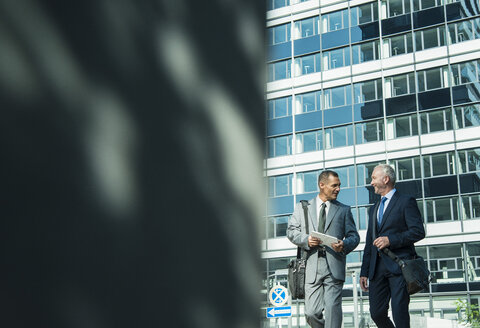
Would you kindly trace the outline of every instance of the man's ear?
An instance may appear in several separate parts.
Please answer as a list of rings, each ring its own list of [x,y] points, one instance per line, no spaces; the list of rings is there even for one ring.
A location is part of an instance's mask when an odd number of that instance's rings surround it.
[[[389,184],[390,180],[390,177],[387,175],[385,175],[384,178],[385,184]]]

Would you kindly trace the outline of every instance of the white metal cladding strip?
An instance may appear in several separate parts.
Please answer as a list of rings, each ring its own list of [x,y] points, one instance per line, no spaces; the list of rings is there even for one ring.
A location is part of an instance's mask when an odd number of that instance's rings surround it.
[[[406,66],[412,66],[411,70],[413,71],[414,60],[414,56],[413,53],[408,53],[410,54],[405,54],[382,59],[382,65],[384,69],[384,71],[389,69],[401,67]]]
[[[459,142],[456,143],[457,149],[460,150],[472,148],[476,148],[480,147],[480,139],[477,138],[476,140],[467,141]]]
[[[386,160],[386,155],[384,152],[383,154],[379,154],[366,156],[359,156],[355,158],[356,165],[357,164],[361,164],[373,162],[385,162]]]
[[[445,152],[452,151],[455,149],[455,145],[452,141],[452,143],[443,145],[440,145],[428,147],[424,147],[421,149],[423,155],[439,153]]]
[[[406,66],[398,67],[384,70],[384,74],[385,78],[397,75],[409,73],[413,73],[414,71],[414,65],[408,65]]]
[[[425,134],[421,135],[420,140],[421,147],[423,147],[441,144],[449,143],[453,143],[454,137],[454,132],[452,131],[445,131],[441,132],[434,132],[436,133]]]
[[[284,17],[269,21],[267,21],[267,29],[273,27],[274,27],[285,24],[293,22],[292,21],[291,16],[286,16],[288,17]]]
[[[417,64],[423,63],[423,65],[429,65],[429,63],[439,60],[444,59],[446,62],[448,55],[447,46],[442,46],[415,52],[415,59]],[[432,66],[436,66],[438,65],[432,64]]]
[[[459,221],[451,221],[449,222],[440,222],[427,224],[426,229],[426,234],[430,237],[432,237],[438,235],[445,235],[446,230],[450,234],[460,234],[462,231],[461,222]]]
[[[376,72],[372,72],[370,73],[357,76],[354,76],[353,79],[353,83],[355,83],[367,81],[381,78],[381,71],[379,71],[377,70]]]
[[[418,62],[415,64],[416,68],[417,71],[435,68],[438,67],[445,66],[448,64],[448,60],[447,58],[443,58],[438,60],[433,60],[421,63]]]
[[[346,1],[330,0],[322,1],[321,13],[322,15],[341,10],[348,8],[348,2]]]
[[[293,94],[293,90],[291,89],[286,89],[288,90],[284,90],[273,92],[267,93],[266,95],[266,99],[270,100],[271,99],[275,99],[290,96],[294,95]]]
[[[303,86],[314,84],[318,84],[322,82],[322,72],[315,72],[317,73],[313,73],[296,77],[293,78],[293,87],[297,88]]]
[[[386,149],[384,141],[379,141],[377,142],[373,142],[362,144],[355,145],[355,152],[356,156],[361,156],[380,153],[385,153]]]
[[[414,136],[410,137],[404,137],[395,139],[387,140],[386,144],[387,152],[409,149],[413,148],[417,148],[419,147],[419,143],[418,136]]]
[[[275,81],[269,82],[267,84],[267,92],[279,91],[287,89],[291,89],[293,85],[293,83],[292,79],[284,79],[282,80]]]
[[[325,168],[327,169],[337,167],[349,166],[354,164],[354,158],[352,157],[348,158],[342,159],[326,159],[325,164]]]
[[[292,14],[292,21],[302,20],[302,19],[314,17],[320,15],[320,9],[318,8],[316,8],[311,10],[295,13]]]
[[[294,91],[296,95],[320,90],[322,85],[321,83],[315,83],[313,84],[312,84],[300,87],[296,87]]]
[[[479,47],[480,49],[480,39],[476,39],[455,44],[449,45],[450,59],[451,63],[455,63],[463,61],[466,61],[479,58],[480,54]]]
[[[417,149],[403,150],[404,151],[389,152],[388,155],[389,160],[394,160],[408,157],[412,157],[419,156],[420,154],[420,149],[416,148]]]

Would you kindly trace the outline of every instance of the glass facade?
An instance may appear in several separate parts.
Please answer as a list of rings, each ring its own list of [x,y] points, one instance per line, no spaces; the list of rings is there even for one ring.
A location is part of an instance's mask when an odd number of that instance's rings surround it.
[[[459,298],[477,304],[480,297],[480,162],[480,11],[477,0],[379,0],[353,6],[347,1],[336,3],[335,8],[308,1],[271,1],[267,15],[268,47],[267,66],[267,151],[265,155],[265,173],[268,192],[265,220],[264,277],[262,293],[266,293],[275,282],[287,286],[287,263],[296,255],[296,247],[286,239],[286,225],[296,203],[316,196],[318,174],[324,169],[336,170],[342,183],[338,200],[351,206],[353,217],[362,237],[367,227],[369,208],[378,198],[370,186],[370,176],[377,163],[388,163],[396,169],[397,189],[416,198],[425,223],[427,235],[416,252],[426,260],[435,279],[428,290],[412,297],[410,311],[413,316],[428,316],[449,319],[458,318],[454,303]],[[353,327],[352,278],[350,274],[344,286],[344,327]],[[291,327],[306,327],[303,302],[294,303]],[[363,236],[359,245],[347,258],[348,267],[355,268],[361,262],[365,240]],[[369,323],[368,296],[358,292],[365,319]],[[275,322],[265,318],[262,327],[273,327]],[[264,307],[270,306],[265,296]]]

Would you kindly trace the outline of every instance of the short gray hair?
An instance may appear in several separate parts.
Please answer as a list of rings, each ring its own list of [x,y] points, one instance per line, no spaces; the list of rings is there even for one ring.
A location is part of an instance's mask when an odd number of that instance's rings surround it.
[[[391,165],[387,164],[380,164],[376,166],[375,169],[381,169],[385,175],[389,177],[391,182],[392,182],[394,186],[396,181],[396,176],[394,168]]]

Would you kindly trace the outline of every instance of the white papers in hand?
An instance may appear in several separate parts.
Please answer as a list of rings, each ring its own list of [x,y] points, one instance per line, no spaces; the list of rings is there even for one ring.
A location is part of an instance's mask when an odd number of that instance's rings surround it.
[[[315,231],[311,231],[310,235],[313,237],[320,239],[322,241],[322,245],[332,248],[331,245],[333,243],[337,243],[338,241],[339,240],[335,237],[328,235]]]

